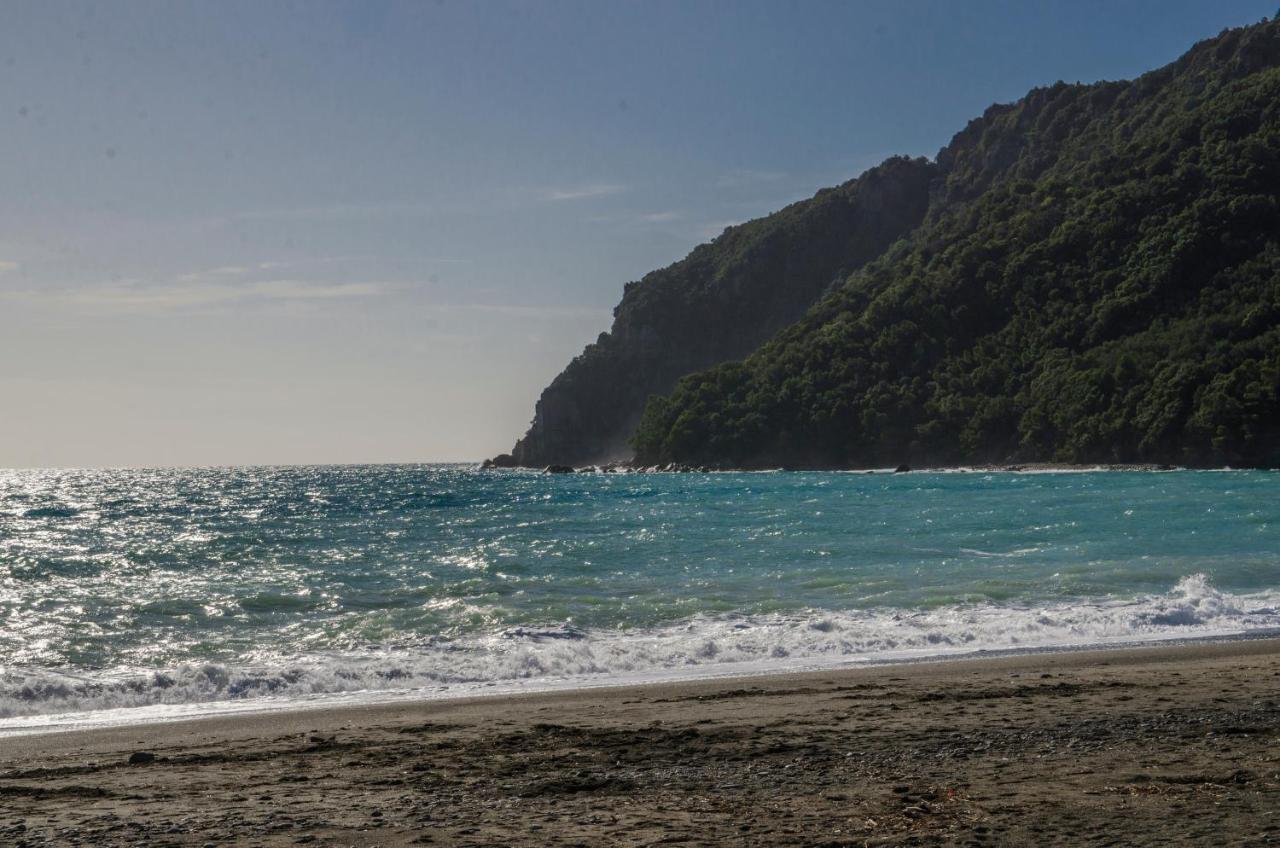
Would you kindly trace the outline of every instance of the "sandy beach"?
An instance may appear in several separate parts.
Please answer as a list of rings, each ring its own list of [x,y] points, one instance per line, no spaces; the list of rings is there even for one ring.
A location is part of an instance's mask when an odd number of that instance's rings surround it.
[[[1280,845],[1280,639],[960,660],[752,678],[214,719],[0,739],[0,843],[17,846],[54,845],[718,845]]]

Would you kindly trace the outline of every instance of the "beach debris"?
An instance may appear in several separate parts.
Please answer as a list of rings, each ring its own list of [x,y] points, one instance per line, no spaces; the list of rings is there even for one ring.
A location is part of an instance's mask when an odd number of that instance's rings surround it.
[[[127,761],[131,765],[145,765],[153,763],[157,758],[155,754],[147,751],[139,751],[131,754]]]

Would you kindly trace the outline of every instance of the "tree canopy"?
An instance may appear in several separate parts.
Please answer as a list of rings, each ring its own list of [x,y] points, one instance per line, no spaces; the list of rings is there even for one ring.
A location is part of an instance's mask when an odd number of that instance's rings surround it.
[[[800,319],[746,358],[686,376],[668,396],[651,397],[633,439],[638,461],[753,467],[777,466],[848,467],[1017,460],[1280,465],[1280,23],[1266,22],[1202,42],[1175,63],[1130,82],[1048,86],[1014,104],[990,108],[940,152],[928,211],[921,225],[846,279]]]

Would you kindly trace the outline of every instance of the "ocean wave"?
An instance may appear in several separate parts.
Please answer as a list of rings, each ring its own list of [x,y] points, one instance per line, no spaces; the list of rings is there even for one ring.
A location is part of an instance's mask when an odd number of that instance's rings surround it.
[[[427,641],[416,647],[379,651],[316,654],[244,664],[190,664],[162,671],[130,669],[71,673],[52,669],[10,667],[0,672],[0,717],[7,718],[151,706],[300,698],[346,693],[457,689],[523,681],[532,684],[638,680],[655,673],[700,676],[825,664],[986,651],[1081,646],[1234,635],[1280,629],[1280,591],[1236,595],[1215,589],[1203,574],[1183,578],[1169,593],[1126,599],[1097,599],[1019,606],[980,604],[913,610],[804,611],[799,613],[746,616],[698,616],[679,624],[646,630],[590,631],[567,624],[515,627],[478,638]]]

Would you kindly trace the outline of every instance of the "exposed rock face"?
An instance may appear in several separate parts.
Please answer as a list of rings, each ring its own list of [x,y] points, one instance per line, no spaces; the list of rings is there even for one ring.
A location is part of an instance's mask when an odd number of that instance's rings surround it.
[[[669,392],[680,377],[708,366],[747,355],[783,327],[795,321],[829,289],[919,225],[926,210],[937,167],[926,160],[897,157],[870,170],[858,178],[761,219],[730,228],[712,242],[698,247],[685,259],[627,286],[610,331],[586,348],[542,393],[530,429],[511,451],[515,465],[540,468],[552,464],[581,465],[628,459],[632,452],[628,441],[650,396]]]

